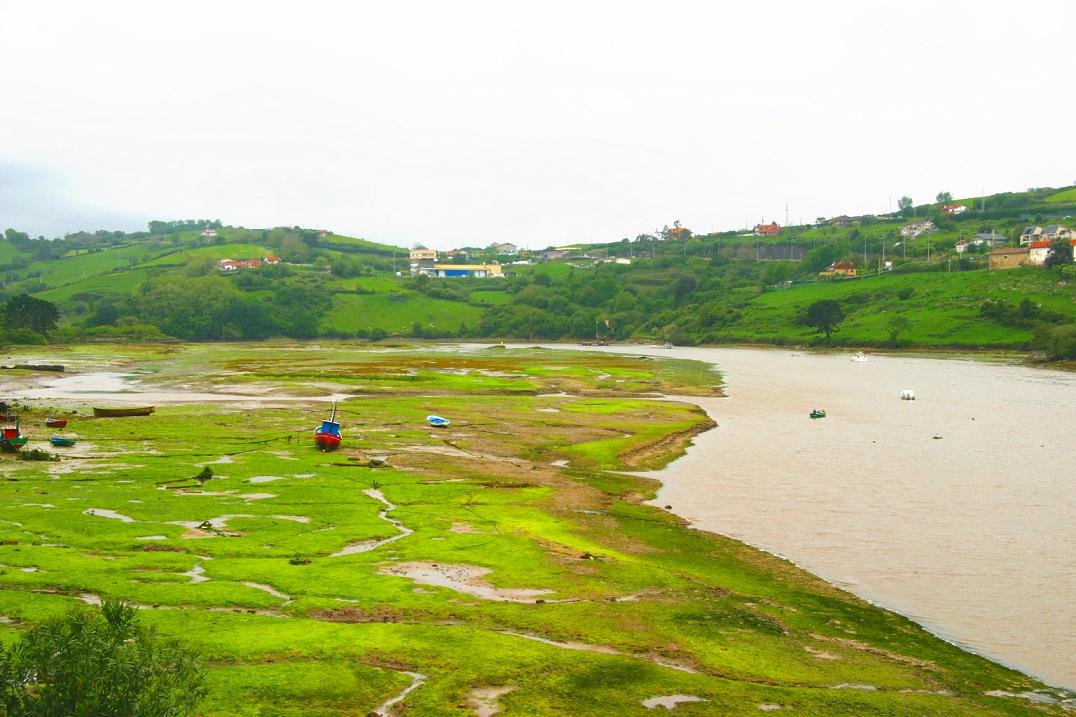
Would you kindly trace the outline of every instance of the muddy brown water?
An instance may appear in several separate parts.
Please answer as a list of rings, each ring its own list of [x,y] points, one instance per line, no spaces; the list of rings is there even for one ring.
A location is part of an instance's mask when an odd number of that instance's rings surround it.
[[[695,438],[687,454],[652,476],[664,482],[655,505],[668,505],[698,528],[728,535],[787,558],[843,588],[911,618],[947,640],[1061,687],[1076,688],[1076,441],[1076,374],[982,361],[873,355],[864,364],[851,361],[851,353],[815,354],[779,350],[610,347],[614,352],[701,360],[712,364],[724,374],[726,398],[684,398],[702,406],[720,426]],[[812,421],[807,415],[814,407],[828,410],[828,418]],[[914,389],[917,401],[901,401],[902,389]]]

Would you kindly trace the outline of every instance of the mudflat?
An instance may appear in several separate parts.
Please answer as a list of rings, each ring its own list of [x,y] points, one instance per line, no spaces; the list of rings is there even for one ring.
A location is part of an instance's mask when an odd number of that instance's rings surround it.
[[[719,396],[721,378],[702,362],[529,349],[447,351],[422,347],[279,344],[72,347],[47,356],[85,377],[102,371],[139,377],[118,392],[138,404],[148,392],[164,397],[153,416],[119,420],[92,419],[85,396],[24,394],[23,424],[33,446],[47,439],[45,415],[65,415],[82,451],[56,461],[0,461],[0,639],[8,641],[39,619],[79,604],[119,597],[143,608],[142,619],[192,645],[206,660],[211,690],[200,714],[222,716],[261,714],[572,715],[647,714],[662,708],[685,714],[747,714],[783,710],[810,715],[1063,714],[1065,694],[938,639],[905,618],[867,603],[780,559],[732,539],[689,529],[682,519],[646,502],[655,497],[659,482],[620,471],[663,467],[713,424],[697,405],[655,399],[655,395]],[[338,397],[344,444],[335,453],[321,453],[311,439],[331,397]],[[19,391],[39,391],[56,376],[19,375]],[[425,425],[430,413],[451,418],[446,430]]]

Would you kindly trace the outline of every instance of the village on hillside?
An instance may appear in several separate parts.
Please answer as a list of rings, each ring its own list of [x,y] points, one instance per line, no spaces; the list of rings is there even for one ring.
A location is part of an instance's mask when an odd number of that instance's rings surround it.
[[[689,240],[693,238],[720,239],[724,234],[714,233],[699,235],[675,222],[673,226],[638,236],[634,242],[624,239],[628,256],[622,256],[623,248],[615,243],[607,244],[551,246],[543,250],[527,250],[510,243],[493,244],[483,249],[466,248],[443,251],[417,246],[409,252],[410,276],[493,278],[501,278],[511,271],[510,267],[537,263],[562,262],[585,268],[604,263],[630,265],[634,259],[652,255],[654,243]],[[926,260],[945,253],[958,258],[975,255],[991,270],[1046,266],[1049,254],[1061,242],[1069,247],[1068,261],[1076,261],[1076,230],[1058,223],[1026,226],[1019,233],[999,231],[995,228],[960,237],[952,243],[927,244]],[[899,226],[891,251],[894,255],[901,250],[907,259],[907,242],[939,233],[940,227],[930,219],[918,219]],[[891,214],[854,217],[842,215],[828,219],[819,217],[813,225],[799,226],[797,230],[824,228],[846,229],[857,225],[896,220],[897,216]],[[817,275],[822,278],[852,278],[863,274],[864,267],[851,260],[833,261]],[[734,233],[736,239],[771,240],[782,235],[783,227],[776,222],[759,222],[750,230]],[[884,238],[881,247],[882,258],[870,271],[886,272],[894,270],[894,259],[887,259]],[[947,203],[937,209],[943,216],[961,215],[969,210],[965,204]],[[781,257],[760,256],[756,248],[756,259]]]

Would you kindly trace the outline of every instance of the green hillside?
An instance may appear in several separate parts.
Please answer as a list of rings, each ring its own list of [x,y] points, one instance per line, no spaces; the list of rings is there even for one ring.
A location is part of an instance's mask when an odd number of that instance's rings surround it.
[[[798,343],[811,341],[817,336],[811,328],[798,323],[797,319],[812,302],[824,299],[834,299],[843,305],[848,318],[838,331],[837,342],[847,345],[885,345],[890,341],[887,324],[894,315],[907,317],[911,325],[899,338],[908,345],[930,347],[989,347],[1022,348],[1031,344],[1033,337],[1032,326],[1005,325],[981,313],[983,297],[989,297],[1015,305],[1026,299],[1065,316],[1069,322],[1076,321],[1076,305],[1072,289],[1035,268],[998,273],[984,271],[953,273],[885,275],[835,283],[816,284],[785,290],[762,293],[744,306],[739,320],[725,329],[719,340],[774,341]]]
[[[1076,186],[1065,190],[1060,191],[1045,198],[1044,202],[1051,203],[1065,204],[1072,203],[1076,203]]]
[[[904,207],[903,216],[857,216],[782,228],[776,236],[757,236],[741,230],[699,236],[681,228],[583,248],[567,259],[507,265],[505,279],[398,277],[394,272],[407,266],[407,250],[330,232],[297,228],[252,229],[205,221],[151,222],[149,232],[81,232],[53,241],[36,240],[11,229],[0,242],[0,265],[8,297],[23,293],[57,304],[61,318],[54,339],[106,338],[259,339],[273,336],[367,338],[391,336],[513,338],[553,340],[667,340],[687,344],[750,342],[868,346],[1041,350],[1060,357],[1076,353],[1076,279],[1073,267],[988,271],[989,244],[973,245],[958,253],[956,243],[986,236],[1013,247],[1025,225],[1076,225],[1066,218],[1076,211],[1076,187],[1036,189],[960,200],[973,209],[955,216],[941,214],[941,203]],[[824,300],[836,301],[843,318],[828,338],[804,321],[810,306]],[[232,272],[218,271],[219,259],[257,259],[280,255],[282,264]],[[820,273],[834,262],[852,262],[858,278],[830,280]],[[916,237],[903,237],[901,227],[916,219],[933,221],[933,230]],[[491,249],[471,249],[471,261],[504,261]]]

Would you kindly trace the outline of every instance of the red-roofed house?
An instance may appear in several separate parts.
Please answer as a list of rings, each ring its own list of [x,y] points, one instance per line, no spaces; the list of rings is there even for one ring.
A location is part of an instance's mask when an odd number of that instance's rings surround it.
[[[943,206],[942,209],[942,213],[948,215],[960,214],[968,210],[967,205],[951,203]]]
[[[850,262],[840,262],[829,265],[826,270],[820,273],[821,276],[834,276],[853,277],[857,276],[857,270],[855,265]]]
[[[234,271],[240,268],[241,263],[230,259],[225,258],[218,261],[218,266],[221,271]]]
[[[1035,241],[1029,245],[1028,264],[1036,266],[1043,266],[1048,256],[1053,243],[1049,241]],[[1069,240],[1069,244],[1076,255],[1076,240]]]
[[[778,235],[780,231],[780,226],[774,222],[769,224],[759,224],[754,227],[754,232],[759,235],[764,236],[774,236]]]
[[[281,259],[279,256],[269,256],[264,258],[264,264],[276,264],[280,263]]]

